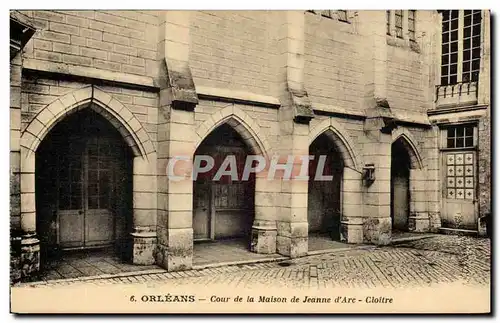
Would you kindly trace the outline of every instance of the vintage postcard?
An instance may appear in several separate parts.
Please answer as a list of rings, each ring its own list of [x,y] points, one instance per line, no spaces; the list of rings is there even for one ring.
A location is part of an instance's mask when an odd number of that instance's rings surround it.
[[[396,10],[10,10],[10,272],[11,314],[64,313],[491,313],[491,226],[490,9]]]

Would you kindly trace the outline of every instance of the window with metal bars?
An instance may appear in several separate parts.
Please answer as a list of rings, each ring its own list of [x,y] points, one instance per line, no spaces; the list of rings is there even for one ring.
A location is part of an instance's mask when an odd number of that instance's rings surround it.
[[[403,10],[395,10],[395,23],[396,37],[401,38],[403,38]]]
[[[416,40],[415,33],[415,26],[416,14],[416,10],[409,10],[408,13],[408,29],[409,37],[410,41],[414,41]]]

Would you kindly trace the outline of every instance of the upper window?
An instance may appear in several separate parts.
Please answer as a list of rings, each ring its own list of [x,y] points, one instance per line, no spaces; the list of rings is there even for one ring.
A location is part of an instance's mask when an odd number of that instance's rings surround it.
[[[339,21],[348,22],[347,10],[337,10],[337,14],[338,18]]]
[[[386,12],[386,31],[387,35],[391,35],[391,12],[392,11],[388,10]]]
[[[411,41],[416,41],[416,10],[386,10],[386,35],[394,35],[398,38],[403,39],[408,39]],[[403,23],[407,21],[407,24]]]
[[[446,148],[469,148],[474,146],[474,125],[458,125],[447,128],[447,143]]]
[[[463,52],[462,75],[462,81],[465,82],[478,80],[480,65],[480,58],[481,26],[481,10],[464,10],[464,20],[463,43]]]
[[[334,19],[335,14],[336,14],[338,21],[347,22],[349,22],[348,17],[348,11],[346,10],[308,10],[306,11],[315,14],[319,14],[324,17],[332,19]]]
[[[325,17],[332,18],[332,10],[321,10],[321,15]]]
[[[461,12],[458,10],[440,10],[443,17],[442,22],[442,41],[441,74],[441,85],[457,84],[459,82],[477,81],[479,76],[480,60],[481,14],[481,10],[465,10]],[[460,21],[463,25],[463,30],[459,30]]]
[[[416,40],[415,35],[415,26],[416,10],[409,10],[408,13],[408,29],[409,37],[410,41],[414,41]]]
[[[459,11],[456,10],[443,11],[442,28],[442,53],[441,76],[441,85],[456,84],[458,79],[458,29],[458,21]]]
[[[403,10],[395,10],[395,24],[396,36],[399,38],[403,38]]]

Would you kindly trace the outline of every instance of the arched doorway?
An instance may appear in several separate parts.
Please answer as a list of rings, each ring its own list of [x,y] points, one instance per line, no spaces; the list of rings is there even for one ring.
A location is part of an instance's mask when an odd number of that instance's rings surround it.
[[[247,181],[241,181],[241,178],[247,155],[252,152],[240,135],[229,124],[223,124],[206,137],[197,149],[195,155],[207,155],[213,158],[215,163],[211,171],[199,174],[193,185],[193,229],[195,242],[234,239],[245,240],[245,245],[249,247],[251,230],[254,217],[255,178],[253,173]],[[233,178],[227,174],[217,180],[213,180],[220,167],[228,156],[234,156],[235,158],[238,178]]]
[[[343,162],[342,156],[330,137],[325,134],[321,134],[312,143],[309,148],[309,154],[315,157],[310,163],[308,190],[308,221],[309,235],[320,236],[325,236],[332,240],[340,241],[341,205],[341,201]],[[320,160],[320,156],[324,156],[325,160],[323,170],[317,167]],[[331,176],[330,180],[317,180],[316,175]],[[317,174],[318,171],[322,173]]]
[[[410,210],[410,177],[411,159],[405,144],[402,138],[398,138],[392,145],[391,150],[391,213],[392,227],[393,231],[408,231],[408,227]]]
[[[63,251],[80,250],[111,249],[124,260],[130,257],[129,237],[132,230],[132,153],[119,132],[103,117],[90,108],[86,108],[70,115],[54,126],[41,143],[36,152],[35,184],[36,188],[37,229],[41,242],[42,265]]]

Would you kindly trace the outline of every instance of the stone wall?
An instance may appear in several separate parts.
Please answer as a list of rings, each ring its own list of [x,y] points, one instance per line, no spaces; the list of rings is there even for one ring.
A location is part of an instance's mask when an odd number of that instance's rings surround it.
[[[22,11],[27,15],[32,18],[37,31],[33,38],[25,48],[24,57],[44,61],[74,65],[82,67],[91,67],[103,71],[110,71],[138,75],[156,76],[158,72],[156,61],[156,55],[158,12],[154,11],[103,11],[88,10],[84,11]]]
[[[197,11],[191,13],[191,19],[190,66],[196,86],[205,86],[230,89],[268,95],[273,95],[277,75],[274,57],[278,53],[275,33],[276,23],[272,20],[280,12],[264,11]]]
[[[366,59],[363,42],[367,40],[355,30],[358,20],[347,23],[305,11],[305,67],[304,80],[306,89],[315,109],[319,108],[317,104],[322,104],[321,109],[332,110],[328,107],[340,107],[347,110],[354,111],[359,110],[363,103],[364,91],[364,63]]]

